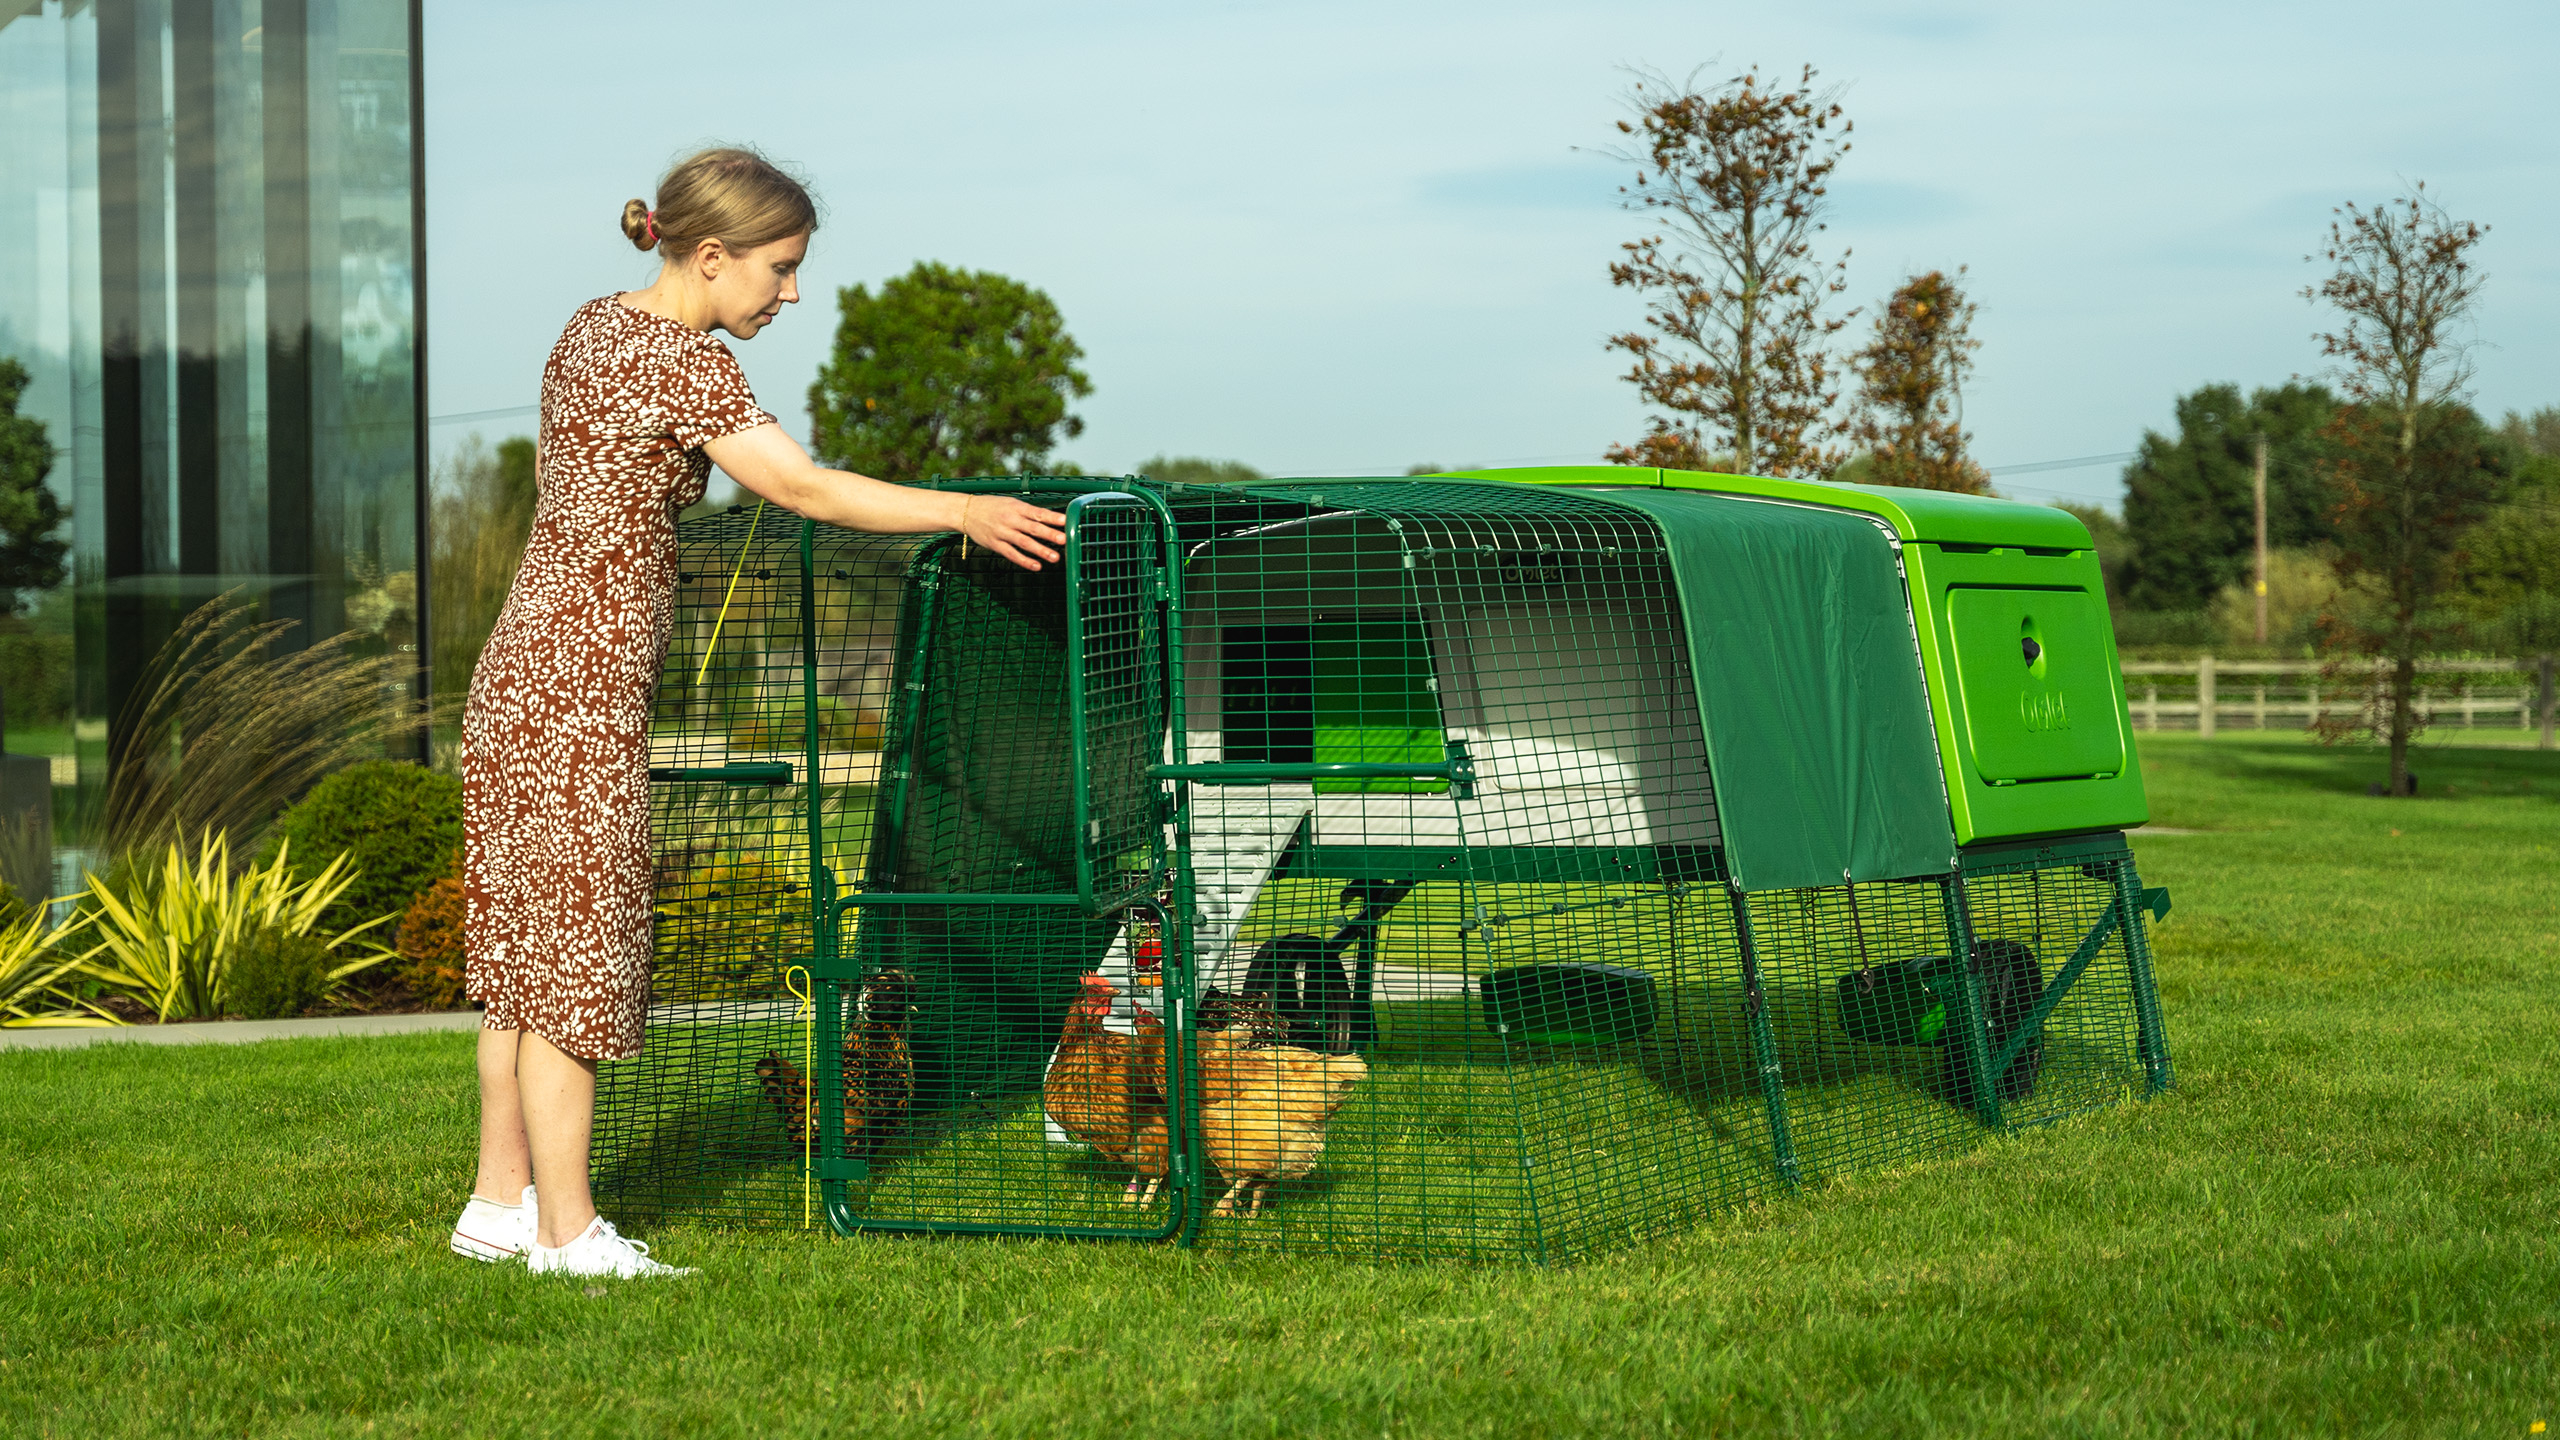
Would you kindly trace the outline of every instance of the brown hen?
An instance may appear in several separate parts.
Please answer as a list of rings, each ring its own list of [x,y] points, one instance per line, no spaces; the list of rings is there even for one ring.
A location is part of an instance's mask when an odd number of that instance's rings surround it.
[[[1043,1084],[1043,1104],[1048,1117],[1072,1138],[1119,1162],[1128,1160],[1138,1124],[1156,1103],[1153,1088],[1140,1081],[1140,1040],[1108,1031],[1104,1023],[1117,990],[1100,974],[1081,976],[1082,994],[1065,1016],[1058,1048]]]
[[[1273,1181],[1299,1179],[1312,1172],[1326,1140],[1320,1119],[1314,1122],[1268,1095],[1227,1100],[1206,1105],[1201,1114],[1201,1134],[1212,1164],[1233,1182],[1212,1213],[1222,1216],[1234,1213],[1240,1194],[1250,1201],[1247,1218],[1257,1218],[1264,1193]]]
[[[1356,1054],[1331,1055],[1290,1046],[1253,1047],[1241,1033],[1221,1032],[1201,1037],[1199,1049],[1203,1102],[1201,1132],[1210,1160],[1232,1183],[1213,1213],[1233,1214],[1239,1197],[1249,1200],[1248,1219],[1258,1215],[1263,1196],[1274,1181],[1302,1178],[1312,1170],[1325,1145],[1325,1126],[1367,1074],[1367,1063]]]
[[[912,1011],[913,980],[903,970],[885,969],[876,973],[858,995],[855,1018],[841,1047],[843,1101],[842,1124],[847,1156],[865,1157],[876,1152],[902,1120],[912,1102],[915,1087],[913,1058],[905,1036]],[[764,1093],[779,1113],[792,1146],[806,1145],[810,1120],[809,1082],[800,1070],[778,1052],[770,1052],[754,1066]]]

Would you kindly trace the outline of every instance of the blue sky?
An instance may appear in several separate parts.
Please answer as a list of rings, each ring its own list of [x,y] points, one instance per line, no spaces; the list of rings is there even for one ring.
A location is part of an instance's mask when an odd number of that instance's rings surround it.
[[[432,412],[448,416],[531,404],[547,349],[576,303],[655,274],[613,229],[621,204],[701,141],[752,142],[809,176],[827,208],[796,311],[737,351],[763,402],[805,436],[805,391],[832,338],[835,287],[886,278],[925,258],[1006,272],[1049,291],[1088,352],[1087,430],[1060,453],[1101,471],[1163,452],[1237,458],[1279,474],[1398,473],[1408,465],[1574,462],[1642,432],[1643,410],[1602,341],[1638,314],[1605,267],[1641,223],[1613,205],[1621,168],[1603,158],[1631,64],[1710,74],[1818,66],[1857,126],[1835,188],[1830,244],[1850,251],[1848,301],[1868,307],[1909,272],[1969,264],[1983,345],[1965,408],[1978,459],[1996,468],[2128,451],[2184,391],[2214,379],[2266,385],[2318,370],[2307,263],[2336,202],[2380,199],[2421,178],[2455,215],[2487,223],[2475,400],[2486,413],[2560,403],[2560,170],[2552,159],[2560,8],[2545,4],[2148,6],[1554,3],[823,4],[794,0],[726,7],[435,0],[426,21]],[[2003,475],[2024,498],[2116,498],[2119,466]],[[439,423],[439,450],[469,434],[530,433],[530,417]]]

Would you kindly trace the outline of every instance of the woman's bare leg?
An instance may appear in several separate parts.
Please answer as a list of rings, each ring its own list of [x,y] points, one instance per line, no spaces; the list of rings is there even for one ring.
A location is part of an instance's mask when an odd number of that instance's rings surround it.
[[[569,1055],[535,1032],[522,1031],[514,1070],[522,1108],[522,1133],[528,1141],[533,1178],[540,1191],[538,1244],[555,1249],[578,1237],[596,1217],[589,1188],[588,1163],[595,1093],[596,1062]]]
[[[481,1107],[479,1159],[473,1194],[503,1205],[518,1205],[524,1188],[531,1182],[530,1160],[518,1082],[519,1031],[484,1029],[478,1032],[477,1061]]]

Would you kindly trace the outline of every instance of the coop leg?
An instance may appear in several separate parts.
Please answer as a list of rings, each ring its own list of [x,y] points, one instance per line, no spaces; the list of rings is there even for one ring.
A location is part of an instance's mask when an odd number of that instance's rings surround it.
[[[1767,1007],[1747,900],[1740,888],[1727,887],[1738,940],[1745,988],[1748,1029],[1769,1121],[1772,1154],[1782,1183],[1791,1189],[1801,1185],[1801,1167],[1793,1145],[1781,1064]]]
[[[1957,957],[1959,1012],[1948,1019],[1956,1038],[1953,1064],[1959,1078],[1954,1099],[1969,1105],[1984,1126],[1997,1129],[2002,1123],[1997,1086],[1991,1073],[1991,1056],[1979,961],[1973,947],[1967,899],[1961,873],[1948,875],[1941,883],[1943,917],[1951,956]]]
[[[2116,897],[2137,1024],[2137,1057],[2150,1093],[2160,1093],[2170,1087],[2173,1077],[2142,910],[2141,882],[2130,857],[2116,863],[2115,878]]]

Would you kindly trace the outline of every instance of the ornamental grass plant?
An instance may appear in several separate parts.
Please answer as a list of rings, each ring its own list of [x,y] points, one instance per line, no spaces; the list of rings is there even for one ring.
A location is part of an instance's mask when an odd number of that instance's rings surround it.
[[[184,846],[172,841],[156,863],[137,862],[114,877],[90,874],[79,921],[92,927],[96,941],[78,960],[79,971],[145,1007],[158,1020],[218,1018],[236,1012],[232,978],[238,957],[255,944],[313,937],[335,957],[323,975],[329,987],[390,957],[392,952],[365,934],[394,918],[382,915],[332,933],[321,928],[329,908],[356,880],[355,868],[342,854],[307,881],[293,875],[288,842],[269,861],[252,863],[233,875],[228,838],[217,829],[203,834],[191,860]]]
[[[0,922],[0,1027],[75,1027],[106,1026],[118,1023],[111,1015],[71,996],[65,982],[78,971],[80,957],[72,948],[71,939],[87,920],[79,916],[57,926],[48,919],[49,906],[19,906],[16,916]]]
[[[429,723],[429,713],[410,698],[413,658],[395,652],[370,656],[350,648],[365,637],[354,631],[323,638],[297,650],[281,648],[293,620],[258,620],[256,607],[229,591],[189,613],[147,666],[117,727],[101,818],[109,854],[138,855],[217,831],[251,843],[286,806],[334,772],[412,738]]]

